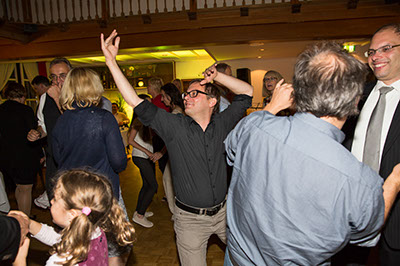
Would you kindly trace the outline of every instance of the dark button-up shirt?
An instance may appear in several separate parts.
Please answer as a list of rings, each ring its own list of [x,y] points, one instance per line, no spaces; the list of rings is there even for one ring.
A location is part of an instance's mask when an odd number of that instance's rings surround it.
[[[210,122],[205,131],[203,131],[200,125],[190,117],[179,114],[172,114],[165,111],[146,101],[144,101],[135,108],[135,112],[144,125],[149,126],[155,130],[157,134],[163,139],[166,145],[170,158],[174,189],[177,199],[185,204],[200,208],[205,208],[214,206],[222,202],[225,198],[227,190],[227,173],[225,155],[223,142],[229,132],[240,119],[243,115],[245,111],[251,104],[252,97],[245,95],[237,95],[231,106],[223,112],[212,116]]]
[[[253,113],[241,121],[225,140],[228,157],[234,162],[234,169],[228,195],[227,209],[228,239],[228,248],[234,260],[240,265],[329,265],[328,259],[349,242],[357,244],[372,240],[378,233],[383,223],[384,215],[384,203],[381,177],[369,167],[361,163],[347,150],[341,144],[345,136],[338,128],[329,123],[310,114],[298,113],[291,117],[277,117],[263,111]]]

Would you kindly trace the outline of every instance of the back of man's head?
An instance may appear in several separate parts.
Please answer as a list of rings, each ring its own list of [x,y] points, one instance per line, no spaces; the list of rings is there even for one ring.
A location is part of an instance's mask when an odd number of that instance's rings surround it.
[[[72,66],[68,59],[61,57],[60,57],[53,59],[50,63],[50,68],[55,65],[62,63],[66,64],[68,67],[70,71],[72,68]]]
[[[42,84],[47,87],[51,86],[50,85],[50,82],[48,78],[44,76],[40,75],[37,76],[33,79],[31,83],[33,84],[31,85],[38,85]]]
[[[219,72],[232,76],[231,66],[225,63],[218,63],[216,66],[216,70]]]
[[[298,112],[309,112],[318,117],[330,116],[342,119],[358,113],[357,102],[362,93],[367,71],[366,66],[344,50],[340,44],[332,42],[322,42],[309,47],[299,55],[295,66],[293,82],[294,92],[294,99],[296,106]]]

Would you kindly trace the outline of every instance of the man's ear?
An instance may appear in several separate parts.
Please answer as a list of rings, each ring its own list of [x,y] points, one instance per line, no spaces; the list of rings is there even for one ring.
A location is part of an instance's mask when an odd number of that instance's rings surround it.
[[[214,108],[214,107],[217,103],[217,99],[212,97],[210,97],[208,101],[209,101],[209,106],[210,108]]]

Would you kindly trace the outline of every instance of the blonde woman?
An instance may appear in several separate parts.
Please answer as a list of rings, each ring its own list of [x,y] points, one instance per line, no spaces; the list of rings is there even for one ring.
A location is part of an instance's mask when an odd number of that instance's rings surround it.
[[[282,75],[278,72],[273,70],[269,70],[264,76],[263,81],[262,96],[265,97],[263,103],[264,108],[268,102],[269,103],[271,101],[272,95],[278,82],[283,79]]]
[[[101,99],[103,88],[100,78],[96,72],[87,68],[73,68],[68,74],[64,82],[60,97],[60,106],[65,110],[62,116],[58,120],[53,130],[53,155],[59,170],[66,170],[83,167],[89,167],[108,177],[112,185],[114,195],[118,200],[121,196],[120,191],[119,177],[118,173],[126,169],[127,159],[124,146],[117,122],[111,112],[101,109],[97,106]],[[128,250],[120,249],[113,241],[109,241],[109,250],[110,264],[115,265],[123,265],[124,261],[127,257]],[[109,235],[106,236],[110,239]]]
[[[263,101],[263,107],[265,111],[265,109],[267,104],[271,102],[272,97],[277,88],[280,88],[283,83],[285,83],[284,79],[280,73],[276,71],[272,70],[270,70],[264,75],[263,82],[263,87],[262,91],[263,97],[265,97]],[[293,105],[288,108],[280,111],[275,115],[280,116],[287,116],[292,115],[295,113],[295,109]]]

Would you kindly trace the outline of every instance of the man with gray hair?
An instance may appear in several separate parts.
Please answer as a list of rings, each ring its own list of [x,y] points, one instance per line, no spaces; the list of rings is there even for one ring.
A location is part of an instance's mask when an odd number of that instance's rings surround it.
[[[297,113],[290,117],[277,117],[266,111],[255,112],[243,119],[229,135],[225,141],[228,160],[234,169],[227,202],[228,245],[224,265],[273,265],[277,264],[312,265],[329,265],[331,257],[349,242],[361,245],[375,245],[379,238],[379,232],[400,188],[400,166],[396,166],[384,183],[377,173],[359,161],[341,145],[345,134],[340,130],[347,117],[357,113],[356,105],[361,95],[367,68],[360,62],[343,50],[339,43],[325,42],[307,48],[297,59],[293,81],[294,101],[297,107]],[[276,97],[288,88],[279,83],[273,96]]]
[[[46,136],[47,136],[46,161],[46,192],[42,194],[39,198],[35,199],[34,202],[37,206],[44,208],[49,208],[50,206],[49,202],[53,197],[53,183],[52,181],[57,169],[52,153],[51,144],[52,146],[51,137],[51,133],[59,116],[61,116],[61,109],[59,103],[59,98],[63,84],[68,73],[72,68],[70,62],[65,58],[56,58],[51,61],[49,70],[50,74],[51,85],[46,92],[41,95],[40,102],[37,113],[38,121],[39,126],[38,126],[37,130],[32,129],[28,134],[28,141],[36,141]]]

